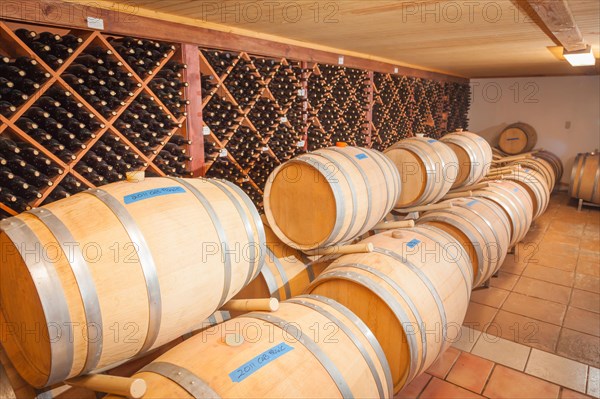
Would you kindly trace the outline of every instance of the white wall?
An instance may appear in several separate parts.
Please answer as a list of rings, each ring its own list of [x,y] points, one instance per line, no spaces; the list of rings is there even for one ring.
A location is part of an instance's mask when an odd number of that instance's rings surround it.
[[[572,164],[576,154],[600,148],[600,76],[575,76],[568,77],[499,78],[495,79],[471,79],[472,93],[472,103],[469,114],[469,130],[481,134],[493,145],[497,145],[497,137],[506,125],[516,122],[526,122],[536,129],[538,136],[537,147],[551,151],[560,157],[565,168],[562,181],[568,183]]]

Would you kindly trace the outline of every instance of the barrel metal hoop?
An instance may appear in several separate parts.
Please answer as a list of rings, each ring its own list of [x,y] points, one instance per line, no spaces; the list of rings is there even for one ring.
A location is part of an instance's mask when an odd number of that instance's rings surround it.
[[[374,252],[380,253],[390,257],[404,264],[419,277],[427,287],[436,303],[440,317],[442,320],[442,338],[445,343],[447,336],[447,316],[443,302],[437,290],[427,275],[406,258],[392,251],[383,248],[375,247]]]
[[[342,321],[330,312],[325,309],[324,308],[313,303],[300,298],[296,298],[287,301],[287,303],[291,303],[307,307],[321,314],[338,326],[352,342],[359,351],[367,364],[372,375],[381,399],[388,397],[383,391],[383,387],[375,365],[364,344],[360,340],[358,336]]]
[[[365,323],[349,309],[335,300],[320,295],[310,294],[308,295],[300,295],[294,298],[299,299],[310,299],[324,303],[335,309],[342,314],[354,324],[361,332],[370,344],[376,354],[381,366],[387,382],[387,394],[385,397],[393,397],[393,388],[391,370],[384,352],[379,342],[373,333]]]
[[[13,217],[0,221],[0,231],[4,232],[13,243],[19,252],[30,274],[38,294],[47,324],[58,324],[59,329],[67,328],[72,325],[67,301],[63,290],[58,287],[62,287],[60,279],[53,265],[46,260],[42,250],[42,245],[34,231],[19,218]],[[63,337],[50,343],[51,360],[49,376],[46,384],[51,385],[62,381],[69,377],[74,361],[74,348],[69,339]],[[27,243],[39,248],[33,256],[26,248]]]
[[[345,215],[346,210],[344,202],[342,199],[343,195],[339,181],[336,180],[332,181],[326,176],[322,175],[328,182],[334,194],[336,205],[336,221],[333,229],[328,238],[323,241],[323,246],[327,246],[333,243],[331,241],[337,237],[342,227],[342,223],[340,215]],[[314,168],[320,173],[321,169],[324,172],[328,170],[321,162],[312,157],[306,156],[308,157],[299,157],[295,159],[308,164]]]
[[[598,185],[600,177],[600,164],[599,164],[597,169],[596,170],[594,182],[592,190],[592,193],[590,198],[591,202],[595,202],[594,203],[598,201],[598,198],[595,198],[598,187]],[[597,162],[600,162],[600,158],[599,161]]]
[[[182,179],[174,177],[169,178],[179,183],[192,193],[204,208],[208,214],[218,236],[223,254],[224,266],[224,283],[222,292],[217,309],[221,307],[226,302],[228,294],[231,288],[231,275],[232,273],[231,258],[229,251],[229,241],[225,230],[216,212],[208,199],[194,186],[188,182]]]
[[[470,298],[472,287],[472,281],[473,277],[472,273],[472,267],[467,263],[469,258],[464,249],[459,242],[459,246],[462,252],[462,256],[464,260],[464,268],[459,264],[459,259],[453,257],[452,259],[457,265],[466,282],[466,286],[467,298]],[[421,230],[425,230],[430,232],[434,231],[429,226],[425,225],[419,225],[419,234],[420,234],[438,243],[436,239],[427,233]],[[456,241],[450,234],[440,229],[437,229],[437,233],[444,236],[450,241]],[[470,272],[465,272],[465,269]]]
[[[248,209],[255,225],[258,237],[258,243],[253,243],[259,245],[259,253],[258,266],[252,278],[253,279],[257,277],[264,266],[266,253],[262,250],[266,248],[266,236],[263,223],[256,207],[243,190],[231,182],[223,179],[217,179],[228,186],[238,194]]]
[[[420,332],[421,340],[422,344],[421,361],[417,374],[421,371],[427,357],[427,339],[425,325],[420,313],[409,294],[398,284],[385,274],[374,268],[368,265],[357,263],[347,263],[340,266],[347,266],[365,271],[384,281],[389,285],[400,295],[412,312],[417,322]],[[441,316],[442,321],[445,319]]]
[[[394,181],[394,193],[393,198],[391,202],[386,201],[386,209],[388,213],[394,207],[398,197],[399,197],[401,190],[401,180],[400,175],[398,169],[394,163],[386,156],[381,152],[373,149],[369,149],[372,156],[374,155],[379,158],[379,160],[386,165]],[[378,162],[379,169],[381,169],[384,174],[382,167]]]
[[[84,367],[81,371],[82,375],[88,373],[96,368],[102,355],[103,345],[103,330],[102,315],[95,283],[92,275],[87,263],[84,258],[79,245],[66,225],[48,209],[42,208],[37,208],[28,212],[38,218],[48,229],[53,234],[62,250],[66,259],[69,263],[79,289],[84,309],[84,313],[86,318],[87,344],[87,357]],[[90,327],[94,327],[98,330],[95,339],[91,339],[89,333]]]
[[[367,195],[368,202],[367,203],[367,212],[363,224],[356,235],[360,235],[365,232],[365,228],[368,230],[367,222],[369,221],[369,216],[371,215],[372,205],[372,195],[371,186],[368,178],[366,174],[354,157],[337,147],[331,147],[330,150],[334,151],[342,156],[352,163],[361,175],[365,184]],[[353,202],[355,198],[355,192],[353,184],[350,184],[353,186],[351,188],[353,196]],[[347,234],[344,236],[343,240],[347,238],[348,234],[352,231],[349,229]],[[353,219],[357,218],[355,212],[353,212]],[[355,207],[358,206],[354,201]],[[355,224],[352,222],[352,226]]]
[[[307,273],[309,281],[310,282],[314,281],[315,277],[315,275],[312,264],[309,264],[308,266],[307,264],[305,269]]]
[[[289,283],[289,279],[281,262],[271,250],[267,248],[267,255],[272,257],[273,263],[277,269],[279,273],[284,289],[287,298],[292,298],[291,289]],[[263,269],[263,277],[267,272],[273,280],[273,284],[270,286],[268,279],[265,279],[269,288],[270,294],[272,295],[276,292],[279,300],[279,290],[280,288],[276,282],[275,277],[269,268],[265,267]]]
[[[249,244],[254,249],[256,244],[254,240],[254,233],[251,224],[240,203],[236,198],[223,184],[220,180],[208,179],[204,179],[204,181],[215,186],[225,194],[234,206],[242,220]],[[256,273],[256,270],[260,270],[264,264],[258,262],[255,252],[251,250],[249,262],[250,264],[246,279],[243,286],[247,286],[251,282],[253,277]]]
[[[580,153],[576,155],[573,165],[571,169],[571,173],[569,185],[569,193],[571,197],[577,198],[578,193],[576,192],[575,191],[575,183],[574,185],[576,175],[576,171],[578,166],[580,162],[580,158],[584,155]]]
[[[258,319],[274,325],[291,335],[307,349],[322,364],[333,380],[342,395],[342,397],[352,399],[354,398],[353,392],[336,365],[318,345],[304,334],[301,330],[294,325],[278,317],[262,313],[250,313],[243,316],[246,317]]]
[[[326,277],[320,281],[333,278],[345,280],[361,285],[367,288],[371,291],[387,304],[403,329],[408,325],[413,325],[406,312],[392,294],[371,280],[355,272],[349,271],[334,270],[327,271]],[[417,365],[418,347],[415,334],[405,334],[410,354],[410,361],[407,381],[411,380],[417,375],[416,363]],[[414,316],[418,320],[420,320],[418,313]],[[424,352],[427,347],[423,347]],[[339,265],[340,268],[345,265]]]
[[[146,283],[149,307],[149,318],[147,334],[144,343],[138,353],[140,354],[145,352],[152,348],[158,336],[161,327],[162,307],[162,302],[157,267],[145,238],[139,227],[127,209],[119,201],[106,191],[99,189],[91,189],[81,192],[96,197],[112,211],[123,226],[135,247]]]
[[[342,173],[348,185],[351,194],[352,204],[353,204],[350,223],[344,235],[337,241],[339,242],[344,241],[355,236],[357,234],[351,234],[355,226],[356,222],[357,211],[359,207],[356,190],[355,186],[353,181],[348,173],[348,171],[338,166],[338,171]],[[338,162],[323,151],[318,153],[318,155],[324,158],[328,161],[333,164],[338,165]]]
[[[202,379],[195,374],[183,367],[167,362],[155,362],[149,364],[140,370],[138,373],[146,372],[160,375],[170,380],[179,386],[191,395],[194,399],[215,398],[221,398],[221,396],[213,390],[213,388]]]

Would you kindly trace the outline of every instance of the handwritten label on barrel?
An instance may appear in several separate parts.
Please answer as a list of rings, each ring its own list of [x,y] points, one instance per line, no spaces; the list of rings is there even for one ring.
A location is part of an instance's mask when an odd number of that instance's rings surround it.
[[[186,192],[182,187],[175,186],[171,187],[164,187],[155,189],[147,190],[135,193],[124,196],[124,203],[129,204],[144,200],[155,197],[160,196],[182,193]]]
[[[470,207],[479,202],[478,200],[475,200],[468,202],[466,205]]]
[[[438,141],[434,139],[433,139],[427,140],[428,143],[434,143]]]
[[[413,239],[407,243],[407,247],[411,249],[413,248],[421,242],[421,241],[417,239]]]
[[[357,153],[356,158],[360,160],[366,159],[369,157],[365,154],[358,154]]]
[[[290,351],[294,349],[294,348],[282,342],[274,347],[262,353],[230,373],[229,376],[232,382],[240,382],[247,378],[264,366]]]
[[[511,138],[505,139],[508,141],[522,140],[521,139],[520,137],[514,137],[516,138]]]

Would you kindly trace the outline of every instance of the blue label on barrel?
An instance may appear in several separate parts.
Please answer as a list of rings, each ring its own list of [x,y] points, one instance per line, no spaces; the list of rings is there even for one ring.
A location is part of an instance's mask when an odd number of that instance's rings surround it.
[[[413,248],[421,242],[421,241],[417,239],[413,239],[407,243],[407,247],[412,249]]]
[[[360,153],[362,154],[358,154],[357,153],[356,158],[360,160],[366,159],[369,157],[365,154]]]
[[[427,140],[428,143],[434,143],[438,141],[434,139],[433,139]]]
[[[294,348],[282,342],[274,347],[262,353],[230,373],[229,376],[232,382],[240,382],[247,378],[254,373],[271,362],[294,349]]]
[[[186,192],[182,187],[176,186],[170,187],[165,187],[148,190],[143,191],[127,195],[123,197],[125,204],[129,204],[137,202],[159,196],[169,195],[174,194],[184,193]]]
[[[473,205],[479,202],[478,200],[472,200],[474,201],[469,201],[471,202],[467,203],[467,206],[471,207]]]

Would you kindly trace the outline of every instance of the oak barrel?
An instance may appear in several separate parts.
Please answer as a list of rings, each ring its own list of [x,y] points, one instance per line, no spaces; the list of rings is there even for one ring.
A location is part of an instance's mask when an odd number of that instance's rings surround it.
[[[428,211],[417,221],[418,226],[425,224],[434,226],[447,232],[463,245],[470,257],[473,270],[473,287],[477,287],[491,277],[501,266],[506,256],[510,243],[510,221],[500,206],[495,203],[484,198],[474,198],[470,197],[457,201],[453,199],[454,205],[451,209]]]
[[[516,182],[508,180],[489,181],[489,187],[474,191],[473,196],[478,197],[482,197],[492,201],[499,205],[505,213],[510,223],[511,233],[510,248],[523,239],[529,230],[533,217],[533,204],[529,195],[525,189]]]
[[[311,263],[310,259],[300,251],[290,247],[281,242],[269,227],[265,224],[266,244],[267,249],[264,265],[258,277],[240,291],[233,299],[245,299],[274,297],[280,300],[286,300],[301,294],[306,288],[324,268],[320,263]]]
[[[451,236],[443,231],[430,226],[420,226],[415,228],[389,231],[375,235],[363,241],[373,243],[375,251],[371,253],[345,255],[335,260],[308,288],[307,293],[321,295],[332,299],[346,306],[367,324],[381,345],[391,368],[395,393],[428,368],[449,345],[447,334],[450,328],[460,328],[466,312],[472,286],[472,270],[463,247]]]
[[[501,132],[498,144],[500,149],[507,154],[514,155],[530,151],[534,148],[537,142],[537,134],[535,130],[531,125],[521,122],[517,122],[508,126]]]
[[[437,202],[450,190],[458,174],[458,161],[456,155],[446,144],[434,139],[422,137],[411,137],[400,141],[385,150],[384,154],[391,159],[399,171],[402,183],[402,189],[395,208],[404,208]]]
[[[451,148],[454,152],[458,161],[458,175],[452,187],[454,188],[468,186],[475,184],[485,177],[489,172],[492,161],[492,152],[491,147],[485,139],[477,134],[462,130],[444,135],[440,140]]]
[[[329,246],[348,241],[366,232],[388,214],[393,207],[400,193],[400,178],[395,167],[382,153],[370,149],[349,146],[345,147],[329,147],[299,156],[281,165],[273,171],[266,184],[264,200],[265,213],[271,229],[285,244],[297,249],[306,250]]]
[[[10,333],[2,335],[2,344],[18,372],[33,386],[41,387],[140,355],[200,327],[200,323],[257,276],[264,260],[264,251],[260,248],[265,239],[261,220],[255,207],[245,193],[231,183],[219,180],[164,178],[149,178],[137,183],[119,182],[91,190],[2,221],[0,239],[3,257],[0,265],[0,314],[2,323],[11,326]]]
[[[549,203],[550,197],[550,189],[543,175],[535,170],[534,170],[527,167],[520,169],[511,174],[506,176],[506,179],[511,180],[516,182],[526,189],[532,200],[534,209],[533,218],[534,221],[544,213]]]
[[[547,161],[540,157],[534,156],[523,160],[515,161],[508,164],[511,165],[515,165],[519,164],[524,168],[528,168],[534,170],[540,174],[543,178],[550,191],[552,191],[556,183],[556,177],[554,169],[552,165]]]
[[[298,297],[281,303],[279,311],[271,313],[252,312],[218,325],[209,332],[199,334],[174,348],[141,370],[133,377],[145,379],[148,387],[145,398],[187,398],[192,397],[233,398],[388,398],[392,396],[392,382],[389,367],[381,347],[367,326],[349,310],[331,299],[311,295]]]
[[[562,162],[558,156],[550,151],[542,150],[543,151],[538,151],[535,155],[540,158],[544,159],[551,164],[552,168],[554,169],[554,173],[556,178],[556,182],[560,182],[564,171]]]
[[[569,195],[573,198],[581,199],[596,204],[600,204],[600,153],[596,151],[589,153],[581,153],[577,155],[573,164],[569,188]]]

